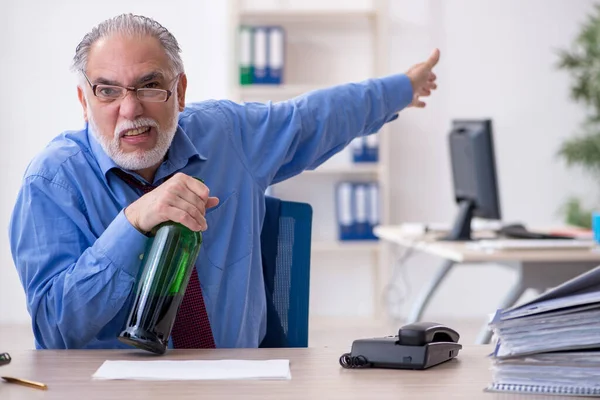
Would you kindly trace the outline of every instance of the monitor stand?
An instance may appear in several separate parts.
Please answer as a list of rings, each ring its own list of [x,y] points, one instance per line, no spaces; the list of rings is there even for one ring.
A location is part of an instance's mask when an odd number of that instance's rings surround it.
[[[471,235],[471,222],[474,214],[475,204],[472,200],[461,200],[459,204],[459,211],[456,217],[450,232],[447,237],[440,238],[440,240],[453,241],[468,241],[472,240]]]

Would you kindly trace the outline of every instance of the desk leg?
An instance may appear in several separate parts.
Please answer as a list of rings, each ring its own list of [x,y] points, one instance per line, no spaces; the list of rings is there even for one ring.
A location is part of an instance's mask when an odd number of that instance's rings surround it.
[[[451,270],[455,263],[453,260],[445,260],[444,262],[433,278],[429,281],[428,285],[421,291],[418,298],[413,306],[407,319],[407,323],[419,322],[425,309],[441,282]]]
[[[514,305],[522,296],[527,289],[527,286],[523,284],[523,280],[519,280],[511,289],[501,302],[498,307],[500,309],[508,308]],[[491,342],[492,332],[489,328],[488,324],[486,323],[480,332],[476,340],[476,344],[487,344]]]

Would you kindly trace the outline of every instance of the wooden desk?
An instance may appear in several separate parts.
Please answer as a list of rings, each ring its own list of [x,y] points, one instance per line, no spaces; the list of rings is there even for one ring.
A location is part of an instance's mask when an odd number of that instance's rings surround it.
[[[409,249],[421,251],[441,258],[445,260],[432,279],[420,293],[408,316],[407,323],[419,321],[427,306],[439,286],[456,263],[483,264],[493,263],[516,269],[518,280],[496,308],[506,308],[514,305],[521,297],[527,289],[533,289],[539,292],[543,292],[595,267],[600,265],[600,251],[589,249],[525,249],[498,250],[492,251],[474,248],[473,243],[440,241],[441,233],[433,233],[422,235],[408,234],[403,231],[401,226],[380,226],[375,228],[375,233],[379,238]],[[477,340],[478,344],[490,343],[491,333],[485,325],[482,329]],[[482,237],[488,237],[489,233],[481,232]],[[496,310],[490,310],[491,314]]]
[[[216,350],[172,351],[159,358],[176,360],[195,359],[267,359],[284,358],[290,360],[292,380],[283,381],[119,381],[104,381],[92,380],[91,376],[105,360],[153,360],[155,356],[135,351],[77,350],[30,350],[11,353],[13,360],[11,364],[0,368],[0,375],[18,377],[42,382],[48,384],[48,390],[44,391],[0,382],[0,400],[55,399],[116,400],[142,399],[146,400],[189,399],[306,399],[430,399],[462,398],[467,399],[505,399],[504,395],[484,393],[483,389],[490,383],[491,375],[489,368],[491,361],[485,357],[491,352],[491,346],[467,346],[463,347],[456,359],[424,371],[373,369],[353,370],[343,369],[338,362],[339,356],[350,349],[339,348],[267,349],[222,349]]]

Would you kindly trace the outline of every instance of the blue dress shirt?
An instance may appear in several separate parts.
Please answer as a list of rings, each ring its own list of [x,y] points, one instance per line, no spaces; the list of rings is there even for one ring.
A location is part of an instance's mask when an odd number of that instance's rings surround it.
[[[197,263],[199,277],[217,347],[257,347],[265,334],[266,320],[265,292],[261,265],[260,236],[264,212],[264,192],[268,186],[318,166],[345,147],[356,137],[376,132],[411,102],[413,93],[410,81],[406,75],[401,74],[315,91],[285,102],[237,104],[229,101],[207,101],[190,105],[180,114],[178,128],[166,158],[157,171],[153,184],[157,185],[176,171],[202,178],[220,203],[206,213],[208,227]],[[148,238],[133,227],[125,217],[123,209],[142,195],[117,177],[112,170],[117,168],[87,129],[62,133],[31,161],[25,173],[10,222],[9,232],[12,256],[25,292],[37,348],[127,348],[117,338],[127,318],[129,302]]]

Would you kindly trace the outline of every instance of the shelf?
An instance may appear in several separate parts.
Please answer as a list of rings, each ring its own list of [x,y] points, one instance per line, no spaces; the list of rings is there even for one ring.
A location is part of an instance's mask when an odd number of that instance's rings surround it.
[[[376,175],[379,173],[380,167],[378,163],[358,163],[354,164],[345,165],[337,166],[324,166],[320,168],[313,170],[308,170],[302,173],[302,175],[341,175],[339,174],[348,175]]]
[[[246,21],[250,22],[254,21],[280,23],[291,22],[298,22],[302,23],[311,22],[321,22],[325,23],[351,21],[363,19],[374,19],[377,15],[376,11],[367,9],[362,10],[360,9],[354,10],[350,9],[346,10],[332,10],[288,9],[266,9],[262,10],[257,9],[253,10],[244,10],[240,11],[240,19],[245,22]]]
[[[272,85],[266,84],[252,84],[250,85],[241,85],[238,89],[242,98],[249,97],[272,98],[270,97],[281,98],[291,98],[315,90],[329,86],[325,85],[313,85],[291,84]]]
[[[381,243],[377,240],[356,240],[354,241],[319,241],[311,243],[311,252],[339,252],[362,251],[360,252],[369,251],[378,251]]]

